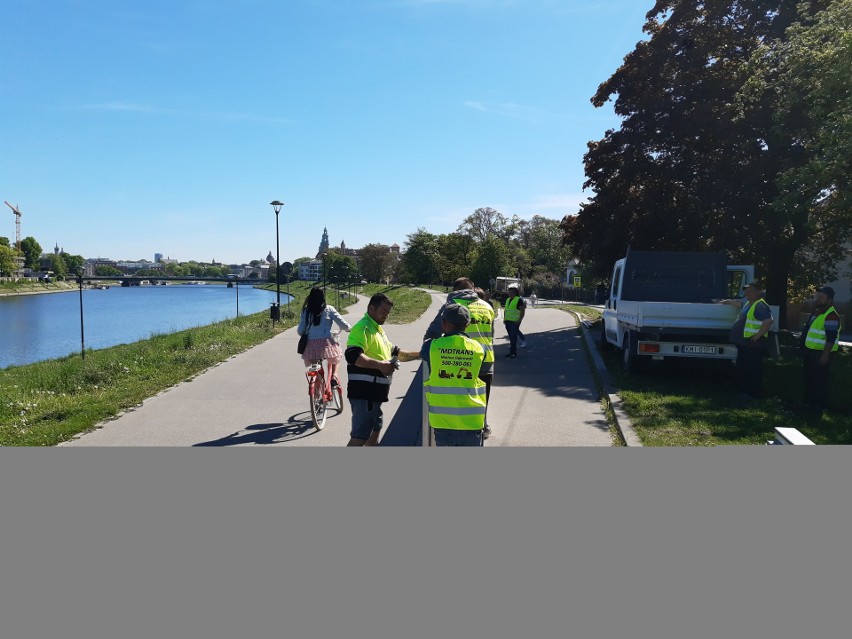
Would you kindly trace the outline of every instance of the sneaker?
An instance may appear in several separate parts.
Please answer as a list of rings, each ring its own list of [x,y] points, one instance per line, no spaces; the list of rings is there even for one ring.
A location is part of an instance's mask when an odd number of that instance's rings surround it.
[[[514,353],[509,353],[504,356],[507,358],[516,358],[516,354]]]
[[[486,424],[483,430],[483,439],[488,439],[492,432],[490,426]]]
[[[339,386],[339,382],[337,378],[335,377],[333,377],[331,381],[331,387],[334,388],[338,386]]]

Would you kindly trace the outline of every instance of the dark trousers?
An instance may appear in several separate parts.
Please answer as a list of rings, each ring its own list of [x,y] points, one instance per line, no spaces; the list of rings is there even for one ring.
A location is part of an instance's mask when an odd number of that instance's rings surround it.
[[[737,389],[740,393],[748,395],[753,398],[761,398],[763,389],[763,362],[766,352],[764,348],[745,345],[737,345],[738,351],[736,366]]]
[[[804,376],[804,403],[823,409],[828,409],[830,398],[830,367],[831,355],[828,363],[824,365],[820,364],[822,351],[805,348],[803,372]]]
[[[510,343],[510,354],[516,354],[517,348],[517,342],[519,337],[520,331],[518,322],[504,322],[509,337]]]
[[[433,430],[435,446],[459,446],[482,447],[482,430],[457,430],[434,428]]]
[[[486,384],[486,415],[485,422],[486,426],[488,425],[487,416],[487,410],[493,378],[493,373],[489,373],[485,374],[480,374],[478,378]]]

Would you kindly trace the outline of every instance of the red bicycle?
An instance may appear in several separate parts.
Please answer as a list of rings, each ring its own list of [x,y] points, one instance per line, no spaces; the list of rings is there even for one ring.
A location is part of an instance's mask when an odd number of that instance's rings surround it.
[[[306,376],[308,383],[309,402],[313,424],[319,431],[324,427],[327,416],[328,407],[332,406],[338,414],[342,412],[343,406],[342,388],[338,379],[332,378],[330,395],[325,393],[325,372],[322,362],[313,362],[306,371]]]

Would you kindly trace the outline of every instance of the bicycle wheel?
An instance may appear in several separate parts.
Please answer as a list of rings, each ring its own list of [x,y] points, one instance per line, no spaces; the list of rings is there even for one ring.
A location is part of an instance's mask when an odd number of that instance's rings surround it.
[[[326,405],[323,388],[324,384],[322,376],[318,376],[313,379],[310,388],[310,404],[312,420],[316,428],[320,431],[324,427],[327,415],[326,412]]]
[[[334,407],[338,414],[342,413],[343,407],[343,403],[342,388],[338,385],[332,388],[332,399]]]

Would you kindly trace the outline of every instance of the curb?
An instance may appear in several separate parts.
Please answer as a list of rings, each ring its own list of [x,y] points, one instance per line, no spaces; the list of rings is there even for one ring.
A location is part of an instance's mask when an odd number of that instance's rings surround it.
[[[643,447],[641,441],[633,426],[631,421],[623,407],[622,399],[617,394],[612,384],[611,379],[594,341],[589,334],[590,325],[587,320],[582,319],[574,312],[570,311],[577,320],[585,343],[594,365],[592,369],[599,391],[613,417],[616,428],[626,447]]]

